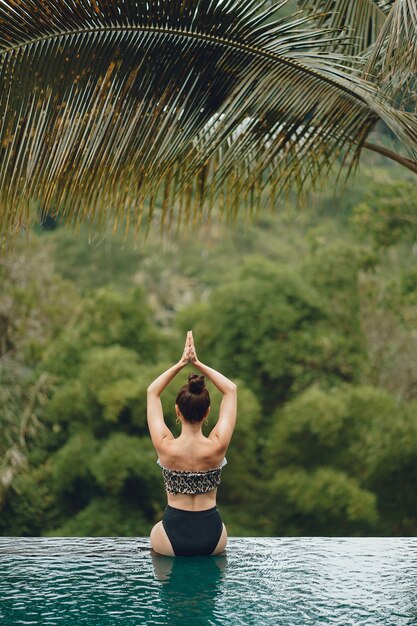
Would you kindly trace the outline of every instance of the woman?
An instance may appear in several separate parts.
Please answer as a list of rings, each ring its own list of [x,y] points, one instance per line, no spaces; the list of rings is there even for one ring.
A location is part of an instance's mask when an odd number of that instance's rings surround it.
[[[221,476],[221,469],[226,463],[225,455],[233,433],[236,421],[237,391],[236,385],[220,373],[199,361],[196,354],[192,332],[188,331],[183,355],[179,362],[160,375],[148,388],[147,416],[150,433],[154,447],[159,456],[158,462],[162,467],[168,502],[162,520],[155,525],[150,534],[151,544],[155,552],[168,556],[190,556],[219,554],[224,551],[227,541],[227,532],[216,505],[216,495]],[[160,395],[174,376],[191,362],[203,375],[191,374],[186,385],[178,393],[175,409],[182,426],[181,436],[175,438],[164,422]],[[202,424],[207,421],[210,408],[210,397],[204,383],[206,375],[223,395],[217,423],[207,438],[202,432]]]

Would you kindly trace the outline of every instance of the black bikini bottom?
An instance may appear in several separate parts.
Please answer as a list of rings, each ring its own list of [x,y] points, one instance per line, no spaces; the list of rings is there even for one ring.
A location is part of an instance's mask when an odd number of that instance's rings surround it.
[[[191,511],[180,509],[167,505],[162,520],[163,526],[171,543],[175,556],[208,556],[214,551],[219,541],[223,528],[222,520],[219,512],[216,506],[206,510],[198,511]]]

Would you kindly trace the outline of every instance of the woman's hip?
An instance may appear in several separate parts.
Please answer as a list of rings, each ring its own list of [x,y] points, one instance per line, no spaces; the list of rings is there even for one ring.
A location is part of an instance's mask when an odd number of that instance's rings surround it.
[[[216,505],[206,510],[192,511],[176,508],[168,504],[163,514],[162,523],[165,531],[171,543],[174,552],[176,556],[203,556],[212,554],[218,543],[223,531],[223,525],[220,513]]]

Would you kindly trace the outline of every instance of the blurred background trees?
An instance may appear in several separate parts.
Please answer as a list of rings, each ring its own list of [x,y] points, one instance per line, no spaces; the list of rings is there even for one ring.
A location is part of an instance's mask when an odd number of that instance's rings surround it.
[[[0,259],[0,535],[145,535],[161,516],[166,497],[146,426],[146,388],[150,381],[180,356],[185,330],[193,328],[200,357],[239,383],[239,417],[218,499],[231,535],[416,534],[417,528],[415,489],[417,466],[417,382],[416,156],[416,65],[415,6],[410,0],[328,1],[178,3],[124,3],[122,12],[114,3],[45,2],[41,13],[35,3],[0,3],[0,38],[3,43],[3,102],[0,227],[1,253],[10,235],[16,236],[16,248]],[[187,375],[183,373],[163,396],[168,425],[177,433],[173,408],[176,391]],[[341,189],[342,175],[355,171],[360,156],[361,174]],[[22,242],[19,232],[41,222]],[[210,427],[220,399],[213,388],[213,408]],[[69,35],[56,47],[57,29]],[[327,186],[320,196],[313,191],[321,180]],[[78,225],[77,239],[65,226]],[[148,237],[127,235],[133,227]]]
[[[161,516],[166,500],[161,476],[146,426],[146,389],[149,382],[180,355],[185,329],[193,328],[200,357],[239,383],[239,416],[219,491],[219,504],[231,535],[411,535],[417,533],[417,505],[414,493],[417,476],[417,303],[417,280],[414,218],[416,186],[394,169],[381,169],[376,163],[338,198],[328,193],[312,200],[303,212],[288,202],[275,214],[264,213],[249,228],[243,217],[228,231],[215,221],[197,233],[166,239],[151,231],[139,246],[116,232],[90,242],[82,228],[77,238],[58,224],[53,230],[40,227],[1,262],[0,317],[0,535],[146,535]],[[168,388],[162,398],[168,423],[177,435],[174,408],[175,393],[188,375],[187,369]],[[220,397],[212,387],[213,407],[206,433],[213,425]]]

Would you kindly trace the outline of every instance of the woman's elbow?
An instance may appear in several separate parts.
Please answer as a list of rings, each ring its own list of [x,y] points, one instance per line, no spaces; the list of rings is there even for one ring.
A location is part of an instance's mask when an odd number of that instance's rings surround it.
[[[156,396],[158,395],[155,390],[153,386],[153,384],[152,384],[147,387],[147,396]]]
[[[227,391],[231,393],[237,393],[237,385],[231,381],[230,382],[229,386],[228,384],[228,389]]]

